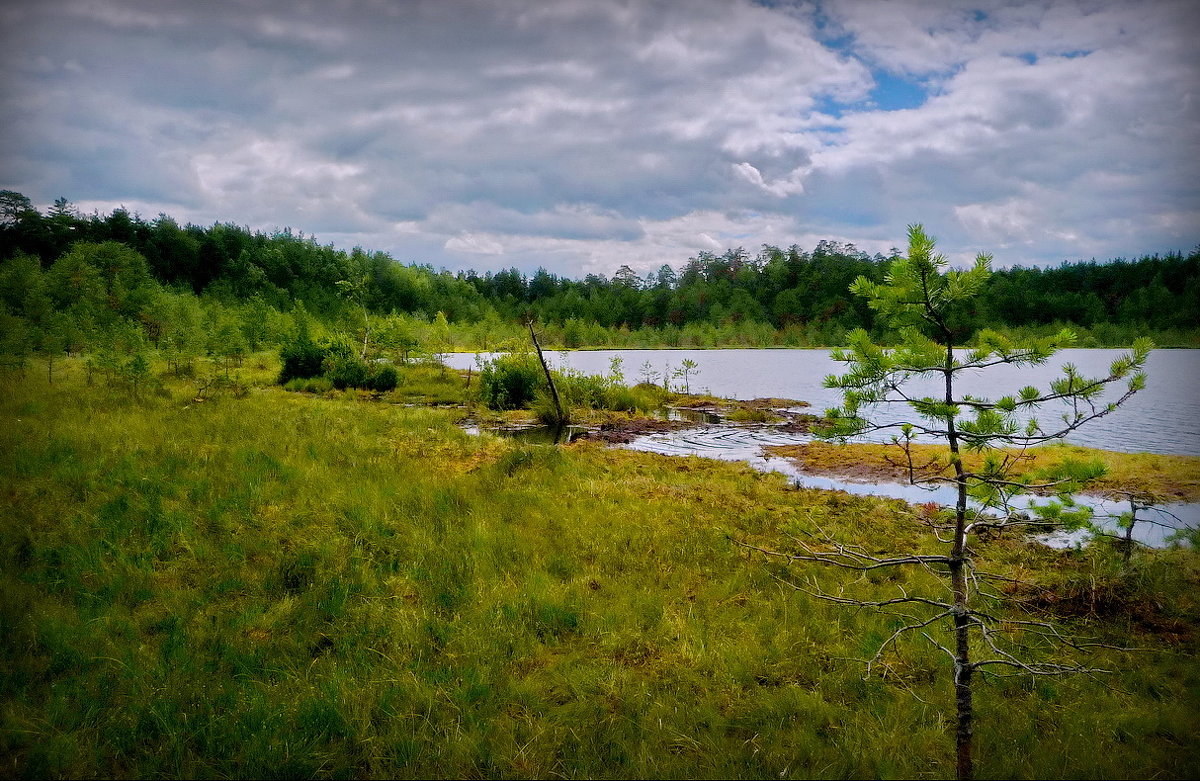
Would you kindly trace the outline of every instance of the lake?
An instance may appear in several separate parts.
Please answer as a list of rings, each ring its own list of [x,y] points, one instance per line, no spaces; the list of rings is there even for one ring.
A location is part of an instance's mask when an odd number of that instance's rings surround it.
[[[813,439],[809,435],[780,432],[764,426],[704,425],[691,429],[647,435],[634,440],[626,448],[672,456],[696,456],[746,463],[759,470],[781,472],[796,484],[804,487],[899,499],[912,503],[933,502],[952,507],[956,499],[955,488],[947,485],[916,485],[894,482],[871,482],[807,473],[787,459],[765,455],[764,448],[768,446],[805,444]],[[1160,547],[1168,543],[1172,534],[1180,528],[1200,528],[1200,503],[1167,503],[1140,511],[1133,538],[1146,545]],[[1081,494],[1076,497],[1079,504],[1091,506],[1096,522],[1117,533],[1116,519],[1130,508],[1125,502]],[[1086,538],[1083,533],[1057,533],[1038,537],[1045,543],[1057,547],[1069,547]],[[1028,501],[1043,502],[1041,497],[1014,497],[1014,506],[1022,508]]]
[[[630,385],[640,381],[645,362],[657,373],[678,369],[686,358],[695,362],[699,368],[690,378],[691,391],[738,399],[778,397],[809,401],[817,414],[841,402],[838,392],[822,387],[824,376],[844,372],[845,366],[832,360],[827,350],[775,349],[727,349],[723,350],[618,350],[546,352],[547,359],[553,367],[574,369],[593,374],[608,372],[612,357],[622,358],[625,378]],[[1110,415],[1087,424],[1068,437],[1068,441],[1080,445],[1116,451],[1200,455],[1200,350],[1155,350],[1147,362],[1148,386]],[[1043,366],[1017,367],[1004,366],[961,374],[961,392],[977,396],[995,398],[1030,384],[1048,390],[1050,380],[1060,375],[1063,364],[1074,363],[1085,376],[1106,376],[1110,362],[1125,351],[1108,349],[1065,349]],[[446,356],[448,366],[464,369],[475,365],[476,354],[459,353]],[[1047,406],[1041,417],[1047,431],[1064,409]],[[934,384],[912,384],[921,393],[938,393]],[[1108,392],[1105,401],[1117,398],[1124,387]]]
[[[645,362],[660,375],[678,368],[688,358],[699,366],[690,379],[692,391],[739,399],[775,397],[809,401],[817,414],[841,401],[838,393],[822,386],[825,375],[844,372],[846,365],[833,361],[826,350],[764,349],[730,349],[722,350],[622,350],[547,352],[552,367],[573,369],[592,374],[608,373],[612,358],[621,357],[627,383],[639,382]],[[1200,455],[1200,398],[1196,391],[1200,376],[1200,350],[1155,350],[1147,361],[1147,386],[1112,413],[1077,430],[1067,440],[1080,445],[1116,451]],[[888,482],[867,483],[804,473],[785,459],[764,456],[763,447],[810,442],[809,435],[781,433],[769,427],[710,423],[686,430],[643,436],[627,447],[674,456],[692,455],[745,462],[760,469],[782,472],[801,486],[925,502],[953,503],[948,487],[936,489]],[[1066,363],[1074,363],[1085,376],[1106,376],[1112,360],[1125,351],[1105,349],[1066,349],[1042,366],[1016,368],[1003,366],[961,375],[961,392],[992,399],[1031,384],[1045,391]],[[1162,546],[1175,529],[1200,527],[1200,503],[1162,505],[1138,516],[1149,522],[1135,525],[1135,539],[1147,545]],[[1124,512],[1125,505],[1093,497],[1078,497],[1093,507],[1098,520]],[[461,370],[476,365],[476,354],[448,354],[446,364]],[[1068,546],[1081,541],[1080,534],[1043,536],[1047,545]],[[1041,417],[1047,430],[1063,410],[1047,407]],[[933,382],[913,385],[921,395],[939,393]],[[1104,403],[1122,395],[1123,385],[1104,396]]]

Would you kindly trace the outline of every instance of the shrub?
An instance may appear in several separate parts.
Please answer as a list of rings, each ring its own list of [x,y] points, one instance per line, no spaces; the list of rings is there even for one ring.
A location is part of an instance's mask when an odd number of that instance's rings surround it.
[[[305,392],[317,394],[323,394],[333,389],[333,385],[328,378],[322,377],[317,377],[313,378],[294,378],[286,383],[284,387],[289,391]]]
[[[342,390],[346,388],[368,388],[371,374],[369,366],[355,354],[352,349],[342,343],[334,343],[328,348],[326,357],[323,363],[324,375],[337,389]]]
[[[534,355],[506,355],[485,364],[480,374],[479,395],[482,402],[490,408],[499,410],[529,407],[548,423],[558,422],[558,415],[548,394],[541,366]],[[662,406],[668,394],[659,385],[645,384],[629,389],[618,370],[606,375],[592,375],[570,370],[563,372],[553,372],[562,405],[569,415],[570,408],[599,409],[626,412],[648,412]]]
[[[548,426],[559,427],[571,423],[571,405],[563,404],[561,412],[555,405],[548,390],[539,389],[530,405],[531,409],[539,420]]]
[[[312,342],[306,335],[297,338],[281,347],[280,355],[282,366],[278,382],[285,385],[291,380],[297,378],[306,379],[320,376],[324,370],[323,365],[328,353],[327,349]]]
[[[777,422],[780,418],[764,410],[744,407],[740,407],[731,411],[726,415],[726,419],[733,422],[746,423],[764,423]]]
[[[565,405],[596,409],[606,407],[606,398],[610,389],[610,383],[605,377],[598,375],[587,375],[577,371],[571,371],[562,374],[556,379],[561,398]]]
[[[485,364],[480,374],[479,392],[481,401],[490,408],[498,410],[515,409],[528,406],[534,399],[536,389],[544,382],[541,368],[533,355],[504,355]]]
[[[399,379],[397,371],[394,367],[386,365],[379,367],[369,379],[369,389],[381,393],[391,391],[397,387]]]

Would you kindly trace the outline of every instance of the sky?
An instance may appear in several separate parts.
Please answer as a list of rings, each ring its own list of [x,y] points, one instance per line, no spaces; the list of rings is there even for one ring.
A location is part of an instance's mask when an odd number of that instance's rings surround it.
[[[577,278],[627,265],[642,273],[709,251],[837,240],[874,254],[904,244],[907,224],[922,222],[955,264],[989,251],[998,267],[1188,251],[1200,244],[1200,56],[1200,2],[1185,0],[764,2],[734,1],[482,0],[478,2],[70,0],[5,1],[0,8],[0,188],[22,192],[43,208],[62,195],[86,213],[124,207],[150,220],[163,212],[184,223],[230,222],[268,231],[289,226],[327,244],[386,251],[398,260],[457,270],[537,269]]]

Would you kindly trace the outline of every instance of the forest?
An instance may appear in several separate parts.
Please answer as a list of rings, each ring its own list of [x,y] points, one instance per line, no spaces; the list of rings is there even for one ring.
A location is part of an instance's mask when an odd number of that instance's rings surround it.
[[[459,349],[492,349],[524,339],[522,323],[532,317],[540,326],[545,344],[558,348],[609,347],[827,347],[843,343],[846,333],[859,326],[884,343],[896,340],[867,305],[846,295],[847,286],[860,275],[878,281],[896,253],[870,255],[849,244],[821,240],[814,248],[762,246],[755,254],[739,246],[719,254],[706,252],[643,277],[624,265],[612,275],[568,279],[540,269],[530,276],[514,268],[497,272],[449,271],[360,248],[344,251],[288,228],[267,233],[232,224],[182,225],[165,213],[149,220],[123,209],[83,215],[63,197],[42,213],[20,192],[0,192],[0,355],[6,363],[22,364],[35,354],[53,362],[59,354],[157,351],[165,357],[238,356],[287,341],[304,319],[316,338],[361,340],[365,330],[386,350],[432,354]],[[1186,255],[1176,252],[1103,262],[1066,262],[1054,268],[1014,267],[997,270],[970,309],[959,313],[955,328],[964,341],[981,328],[1038,336],[1070,325],[1079,336],[1078,346],[1124,346],[1138,336],[1151,336],[1159,346],[1200,346],[1200,247]]]

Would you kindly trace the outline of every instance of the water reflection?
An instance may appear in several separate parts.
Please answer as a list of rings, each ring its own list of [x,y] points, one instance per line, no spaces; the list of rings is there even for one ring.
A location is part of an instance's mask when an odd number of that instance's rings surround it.
[[[953,505],[956,499],[955,489],[949,485],[921,486],[890,482],[864,482],[805,473],[788,459],[763,455],[766,446],[803,444],[813,441],[809,435],[780,432],[767,427],[705,426],[698,428],[641,437],[625,446],[632,449],[674,456],[691,455],[730,461],[742,461],[757,469],[783,473],[802,487],[848,492],[852,494],[900,499],[912,503],[934,502],[944,505]],[[1132,538],[1149,546],[1162,547],[1170,543],[1170,537],[1181,528],[1200,528],[1200,503],[1171,503],[1139,512]],[[1088,495],[1078,495],[1076,503],[1091,507],[1099,524],[1118,534],[1117,518],[1128,509],[1128,504]],[[1038,536],[1039,541],[1054,547],[1071,547],[1086,540],[1085,533],[1056,533]],[[1031,501],[1044,502],[1040,497],[1019,497],[1025,504],[1014,502],[1019,509]]]
[[[547,425],[534,425],[530,426],[483,428],[477,426],[467,427],[468,433],[478,434],[482,431],[506,437],[528,444],[542,444],[549,445],[569,443],[586,433],[587,429],[583,427],[569,425],[556,427]]]
[[[814,413],[842,403],[839,392],[822,387],[825,375],[845,372],[845,365],[832,361],[827,350],[777,349],[724,349],[720,350],[616,350],[561,352],[547,356],[556,367],[576,369],[591,374],[606,374],[613,357],[623,358],[627,375],[648,359],[655,367],[676,366],[689,359],[698,364],[700,370],[692,376],[691,389],[742,400],[764,397],[796,398],[810,402]],[[1200,395],[1194,392],[1200,381],[1200,350],[1154,350],[1147,364],[1148,386],[1112,414],[1073,433],[1068,440],[1076,444],[1115,451],[1200,455]],[[1085,376],[1106,375],[1110,362],[1125,351],[1104,349],[1071,349],[1062,351],[1043,366],[1003,367],[963,374],[961,392],[985,397],[1014,392],[1027,384],[1046,389],[1051,379],[1058,377],[1065,362],[1075,363]],[[475,353],[446,355],[448,366],[465,369],[475,365]],[[1064,409],[1049,404],[1044,411],[1043,424],[1051,427]],[[911,389],[919,394],[933,387],[916,382]],[[1104,401],[1124,390],[1113,387]],[[886,411],[878,410],[871,418],[887,417]]]

